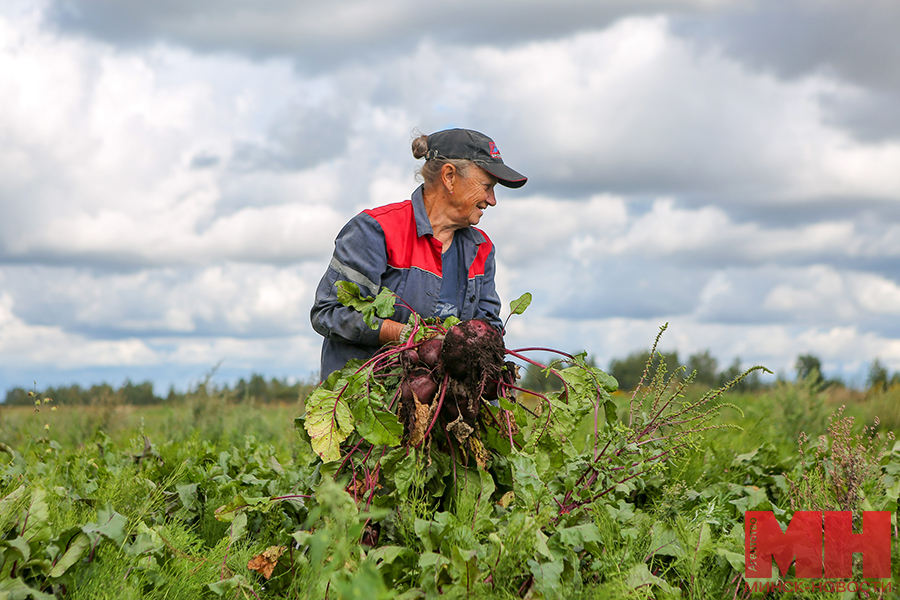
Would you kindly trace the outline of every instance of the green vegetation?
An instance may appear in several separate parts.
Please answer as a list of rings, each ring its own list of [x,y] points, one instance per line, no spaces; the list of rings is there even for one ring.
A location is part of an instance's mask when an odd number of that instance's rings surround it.
[[[692,598],[850,598],[820,591],[797,594],[749,592],[744,577],[744,511],[770,509],[784,526],[796,510],[892,511],[893,585],[900,583],[900,545],[896,521],[900,488],[900,444],[893,439],[900,422],[900,386],[879,378],[866,393],[827,384],[815,368],[794,384],[783,381],[764,387],[740,387],[746,373],[718,388],[720,372],[707,352],[690,358],[691,374],[650,350],[633,392],[616,391],[616,382],[583,355],[565,355],[537,375],[549,384],[528,394],[514,390],[524,384],[498,372],[498,406],[484,404],[473,414],[441,412],[441,393],[429,403],[412,394],[412,412],[396,417],[401,381],[422,379],[422,367],[410,362],[409,350],[422,347],[432,327],[423,324],[404,346],[366,365],[352,364],[313,392],[301,386],[288,402],[274,402],[256,394],[204,385],[163,403],[127,404],[122,395],[108,394],[69,404],[31,391],[29,405],[0,408],[0,599],[195,598]],[[861,563],[857,554],[853,578],[861,581]],[[898,598],[896,591],[862,597]],[[417,426],[420,411],[432,411]],[[793,566],[782,579],[794,581]]]
[[[367,547],[358,543],[365,533],[367,512],[343,488],[316,474],[318,463],[292,423],[300,404],[260,404],[222,395],[195,394],[172,406],[135,407],[124,405],[5,407],[0,414],[4,443],[0,457],[1,591],[21,599],[27,586],[36,598],[299,598],[328,597],[421,597],[438,595],[501,598],[523,597],[531,589],[521,573],[550,577],[559,588],[544,597],[576,598],[671,597],[702,598],[743,597],[743,510],[774,510],[781,520],[812,494],[837,501],[842,493],[815,452],[840,453],[866,425],[875,425],[878,408],[900,405],[900,387],[851,396],[807,384],[782,384],[758,393],[728,393],[721,399],[742,409],[723,413],[717,422],[738,424],[743,430],[709,430],[676,460],[587,505],[584,523],[555,522],[551,504],[535,511],[530,499],[490,492],[490,510],[482,517],[478,506],[489,484],[468,471],[471,495],[456,494],[448,510],[435,510],[425,471],[411,468],[402,501],[393,509],[370,508],[368,512],[397,543]],[[871,449],[861,467],[869,476],[856,496],[870,508],[896,511],[900,480],[900,447],[879,456],[889,430],[883,418],[877,427],[881,440],[859,439]],[[630,395],[615,392],[612,397],[624,417]],[[686,388],[685,398],[699,398],[705,387]],[[558,576],[547,566],[563,555]],[[803,431],[809,440],[800,455],[798,441]],[[844,429],[854,417],[849,437]]]

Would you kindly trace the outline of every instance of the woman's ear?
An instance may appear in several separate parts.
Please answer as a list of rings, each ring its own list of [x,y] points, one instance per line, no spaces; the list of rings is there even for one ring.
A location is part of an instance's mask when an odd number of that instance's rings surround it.
[[[449,163],[445,163],[441,169],[441,180],[448,192],[448,193],[452,194],[455,183],[457,182],[458,174],[456,167]]]

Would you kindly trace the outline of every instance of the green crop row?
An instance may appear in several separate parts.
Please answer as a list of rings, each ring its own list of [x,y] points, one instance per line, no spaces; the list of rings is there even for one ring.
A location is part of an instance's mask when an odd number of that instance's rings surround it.
[[[900,582],[900,543],[896,536],[897,501],[900,494],[900,448],[892,440],[900,398],[898,388],[842,399],[806,381],[748,394],[725,394],[719,401],[739,409],[723,409],[713,422],[737,427],[703,430],[678,456],[583,502],[564,472],[579,473],[576,458],[549,466],[512,452],[483,470],[471,463],[442,464],[422,450],[395,448],[376,460],[390,480],[334,482],[293,423],[303,410],[301,404],[236,405],[214,395],[196,395],[179,404],[139,407],[119,405],[0,407],[0,599],[259,598],[668,598],[857,597],[818,591],[796,594],[750,592],[744,579],[744,510],[771,510],[785,524],[794,510],[890,510],[893,514],[893,583]],[[394,487],[368,504],[354,494],[383,485]],[[611,395],[622,418],[629,408],[628,395]],[[573,432],[573,439],[595,427],[590,415]],[[564,513],[554,498],[566,498],[579,510]],[[702,395],[687,387],[683,392],[688,404]]]

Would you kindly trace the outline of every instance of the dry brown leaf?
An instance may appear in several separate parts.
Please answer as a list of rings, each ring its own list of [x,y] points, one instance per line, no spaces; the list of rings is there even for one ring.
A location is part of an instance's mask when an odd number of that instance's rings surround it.
[[[474,431],[474,429],[470,426],[459,416],[456,420],[447,425],[447,430],[454,435],[460,444],[464,444]]]
[[[481,440],[474,436],[470,436],[468,439],[468,445],[469,449],[473,454],[475,461],[479,468],[485,469],[490,458],[490,455]]]
[[[248,569],[256,571],[260,573],[267,579],[271,577],[279,558],[286,549],[286,546],[271,546],[261,553],[253,557],[248,563]]]
[[[431,405],[420,403],[416,397],[414,403],[415,410],[414,419],[415,422],[409,437],[409,443],[414,446],[418,445],[423,441],[432,417],[432,409]]]
[[[513,437],[518,434],[520,430],[518,426],[513,413],[508,410],[502,409],[501,417],[502,432],[504,436],[508,436],[511,433]]]

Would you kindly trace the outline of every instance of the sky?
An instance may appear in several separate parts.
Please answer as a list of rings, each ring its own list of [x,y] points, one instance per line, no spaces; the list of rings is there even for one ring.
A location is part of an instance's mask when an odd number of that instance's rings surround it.
[[[252,373],[304,381],[317,376],[321,339],[309,325],[309,308],[341,226],[362,209],[407,199],[418,184],[409,143],[414,135],[458,126],[482,131],[494,139],[506,163],[530,178],[521,190],[500,189],[480,225],[497,246],[497,283],[504,305],[528,291],[534,304],[508,321],[507,346],[586,350],[600,365],[650,347],[661,325],[669,323],[660,347],[683,358],[708,349],[723,367],[735,360],[791,376],[799,354],[819,356],[825,374],[862,386],[872,360],[900,371],[900,38],[900,4],[893,0],[499,0],[489,3],[460,0],[449,7],[420,1],[172,0],[0,0],[0,388],[151,380],[159,393],[186,389],[207,377],[231,383]]]

